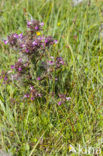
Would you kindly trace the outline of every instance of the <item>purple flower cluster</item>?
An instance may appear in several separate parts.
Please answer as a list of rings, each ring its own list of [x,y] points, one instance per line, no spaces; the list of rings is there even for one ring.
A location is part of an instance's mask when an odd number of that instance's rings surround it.
[[[55,58],[51,56],[50,58],[51,59],[47,61],[48,69],[47,67],[48,71],[52,71],[49,69],[53,66],[55,66],[55,69],[57,69],[61,67],[63,64],[64,66],[64,61],[62,57],[56,57],[56,59],[53,59]]]
[[[55,42],[55,40],[50,36],[49,36],[45,38],[45,46],[49,47],[49,46],[54,44]]]
[[[50,59],[48,60],[47,61],[48,66],[52,66],[55,65],[55,60],[53,56],[50,56]]]
[[[42,97],[42,94],[37,91],[33,86],[30,86],[30,90],[29,93],[25,94],[24,97],[25,98],[31,99],[32,102],[35,98],[39,97]]]
[[[54,40],[53,37],[50,36],[46,37],[44,35],[38,36],[36,32],[41,31],[44,24],[45,23],[39,23],[41,22],[34,20],[32,20],[27,22],[27,26],[30,30],[31,31],[27,30],[27,32],[24,36],[21,32],[21,34],[12,33],[14,34],[9,35],[7,40],[4,40],[5,45],[6,44],[10,44],[11,46],[16,48],[22,52],[29,55],[32,54],[37,55],[35,54],[39,54],[40,51],[45,51],[45,49],[49,48],[51,45],[56,44],[57,44],[57,40]]]
[[[21,43],[20,48],[21,46],[21,51],[26,54],[29,55],[33,54],[36,55],[37,55],[39,50],[41,50],[43,46],[42,45],[42,41],[41,40],[37,38],[38,39],[33,40],[35,39],[31,40],[26,40]]]
[[[29,62],[25,62],[25,64],[22,60],[22,58],[19,58],[17,62],[16,61],[15,65],[11,65],[11,69],[13,70],[14,68],[17,73],[18,75],[19,73],[19,77],[21,74],[24,74],[28,71],[29,67]]]
[[[27,22],[27,26],[30,30],[32,32],[40,31],[44,25],[43,21],[41,24],[40,22],[35,20],[32,20]]]
[[[22,40],[23,36],[23,34],[22,33],[18,35],[19,34],[14,33],[10,35],[9,35],[7,40],[4,40],[4,43],[7,44],[9,43],[12,47],[14,47],[12,46],[18,47],[18,41],[21,40]]]
[[[25,73],[28,69],[28,65],[25,63],[24,65],[23,63],[18,61],[19,62],[16,62],[14,67],[17,72],[21,74]]]
[[[8,42],[11,46],[15,46],[13,45],[17,46],[17,42],[18,36],[17,34],[12,34],[8,36]]]
[[[60,105],[66,102],[66,101],[70,101],[71,99],[71,97],[66,97],[66,95],[64,94],[59,94],[60,101],[59,99],[58,105]]]
[[[35,55],[39,54],[40,51],[45,51],[46,48],[48,48],[55,43],[55,40],[51,37],[37,36],[34,35],[32,38],[28,39],[28,36],[25,36],[23,40],[22,40],[20,44],[20,48],[22,52],[29,55],[34,54]]]
[[[64,62],[62,57],[57,57],[56,60],[56,68],[58,68],[62,65],[64,65]]]

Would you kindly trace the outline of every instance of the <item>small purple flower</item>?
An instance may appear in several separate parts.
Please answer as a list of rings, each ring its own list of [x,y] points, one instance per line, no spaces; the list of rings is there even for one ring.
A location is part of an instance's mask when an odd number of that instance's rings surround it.
[[[45,43],[47,47],[48,47],[54,43],[54,39],[50,36],[49,36],[45,38]]]
[[[18,34],[14,34],[13,37],[17,39],[19,38]]]
[[[26,54],[27,53],[30,51],[26,48],[25,52],[26,50]]]
[[[31,96],[29,94],[25,94],[24,97],[25,98],[29,98]]]
[[[25,44],[21,44],[21,48],[24,48],[25,46]]]
[[[39,77],[37,77],[37,80],[40,81],[42,79]]]
[[[41,21],[40,26],[44,26],[44,23],[42,22]]]
[[[17,69],[20,71],[22,71],[22,68],[20,67]]]
[[[38,92],[38,97],[42,97],[43,96],[39,93]]]
[[[8,44],[8,40],[4,40],[4,44],[7,45]]]
[[[19,58],[18,61],[21,62],[22,62],[22,58]]]
[[[59,100],[58,105],[61,105],[62,103],[62,101],[60,101]]]
[[[48,43],[48,41],[49,40],[45,39],[45,43]]]
[[[64,65],[64,62],[62,57],[57,57],[56,60],[56,66],[59,67],[60,67],[61,64]]]
[[[32,44],[34,45],[32,46],[34,46],[38,45],[37,44],[36,40],[35,42],[34,40]]]
[[[31,101],[35,100],[34,99],[34,97],[31,97]]]
[[[37,26],[35,26],[35,30],[39,30],[39,27]]]
[[[71,97],[66,97],[66,100],[69,101],[71,100]]]
[[[22,33],[18,35],[21,40],[23,37],[23,33]]]
[[[59,42],[56,40],[54,40],[54,43],[57,44]]]
[[[61,61],[62,59],[62,57],[57,57],[57,59],[56,57],[57,61]]]
[[[14,69],[16,67],[13,65],[11,65],[11,69]]]
[[[31,91],[34,87],[32,86],[30,86]]]
[[[27,26],[30,26],[32,23],[33,22],[29,21],[27,22]]]
[[[9,79],[5,76],[4,79],[6,81]]]
[[[61,59],[60,64],[64,65],[64,61],[62,60]]]
[[[46,62],[50,65],[54,65],[54,61],[48,61]]]

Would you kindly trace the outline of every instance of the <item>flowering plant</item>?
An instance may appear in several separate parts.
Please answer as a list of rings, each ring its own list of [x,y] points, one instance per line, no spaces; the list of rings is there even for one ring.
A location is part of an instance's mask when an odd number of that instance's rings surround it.
[[[8,73],[10,81],[16,81],[20,82],[18,84],[23,86],[28,91],[24,94],[24,98],[27,98],[33,100],[39,97],[40,98],[44,94],[43,91],[47,89],[45,88],[48,88],[48,92],[50,92],[51,83],[53,83],[54,84],[54,88],[53,92],[57,93],[57,96],[61,98],[61,102],[60,100],[58,103],[59,105],[66,101],[66,99],[70,99],[64,95],[61,97],[57,92],[56,88],[55,90],[55,81],[58,81],[58,73],[62,72],[62,66],[66,65],[65,64],[64,61],[62,57],[58,56],[55,57],[50,55],[49,49],[53,48],[56,43],[57,45],[57,40],[50,36],[44,36],[42,32],[44,24],[42,21],[42,23],[38,21],[34,20],[32,20],[27,22],[27,28],[28,28],[24,35],[23,33],[20,34],[14,33],[8,36],[7,40],[4,40],[4,43],[7,44],[13,49],[18,52],[17,57],[18,55],[18,60],[16,61],[14,65],[11,65],[11,69]],[[4,81],[7,80],[7,72],[5,77],[2,73],[0,78],[4,77]],[[39,87],[37,87],[36,83],[39,83]],[[41,89],[40,91],[40,87],[44,87],[42,91]]]

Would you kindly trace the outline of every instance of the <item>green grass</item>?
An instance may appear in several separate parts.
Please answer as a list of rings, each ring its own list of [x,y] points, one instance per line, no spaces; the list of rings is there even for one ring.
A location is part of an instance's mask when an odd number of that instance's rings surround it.
[[[103,20],[101,11],[103,7],[103,4],[98,2],[92,1],[90,7],[87,2],[74,7],[73,7],[70,0],[0,0],[0,5],[0,71],[5,70],[9,70],[11,64],[15,63],[16,53],[3,44],[2,39],[4,39],[12,32],[18,32],[16,33],[24,32],[26,28],[26,20],[32,18],[45,22],[44,30],[45,34],[54,36],[59,42],[55,49],[64,59],[67,64],[62,74],[62,77],[60,81],[60,91],[65,93],[65,87],[71,98],[71,101],[64,105],[58,106],[56,101],[52,98],[50,94],[45,95],[46,100],[45,105],[43,101],[39,102],[37,101],[32,103],[28,102],[22,103],[19,95],[22,89],[18,91],[14,85],[1,85],[0,88],[0,149],[5,150],[19,156],[49,155],[53,156],[66,155],[70,155],[69,150],[69,143],[76,147],[78,143],[82,146],[86,146],[99,147],[99,139],[103,138],[103,67],[103,38],[99,38],[99,28]],[[15,101],[9,101],[14,98]],[[57,25],[60,21],[60,26]]]

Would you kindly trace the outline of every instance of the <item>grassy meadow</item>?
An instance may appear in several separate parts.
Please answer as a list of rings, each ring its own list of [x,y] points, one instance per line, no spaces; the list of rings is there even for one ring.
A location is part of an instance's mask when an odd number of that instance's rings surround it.
[[[0,0],[0,74],[3,71],[9,71],[12,64],[14,64],[19,54],[3,43],[3,39],[6,39],[10,33],[18,33],[25,32],[27,20],[34,19],[44,22],[44,26],[43,30],[44,34],[53,36],[59,43],[52,49],[48,49],[51,56],[59,55],[65,60],[65,66],[63,66],[61,74],[56,83],[59,83],[58,92],[66,94],[72,99],[58,106],[58,96],[54,98],[51,94],[54,90],[56,84],[48,81],[48,85],[46,89],[40,86],[38,82],[34,82],[36,87],[45,92],[44,96],[45,100],[38,100],[34,101],[26,100],[22,101],[22,94],[25,93],[25,89],[17,82],[9,84],[10,83],[3,84],[2,79],[0,79],[0,150],[9,153],[14,156],[66,156],[70,155],[75,156],[79,155],[70,151],[70,144],[78,151],[78,143],[82,147],[93,146],[91,147],[101,148],[101,152],[100,156],[102,156],[103,134],[103,38],[102,33],[103,31],[101,25],[103,22],[103,2],[101,1],[91,0],[91,2],[87,0],[83,3],[73,6],[72,0]],[[84,154],[88,156],[92,154]]]

